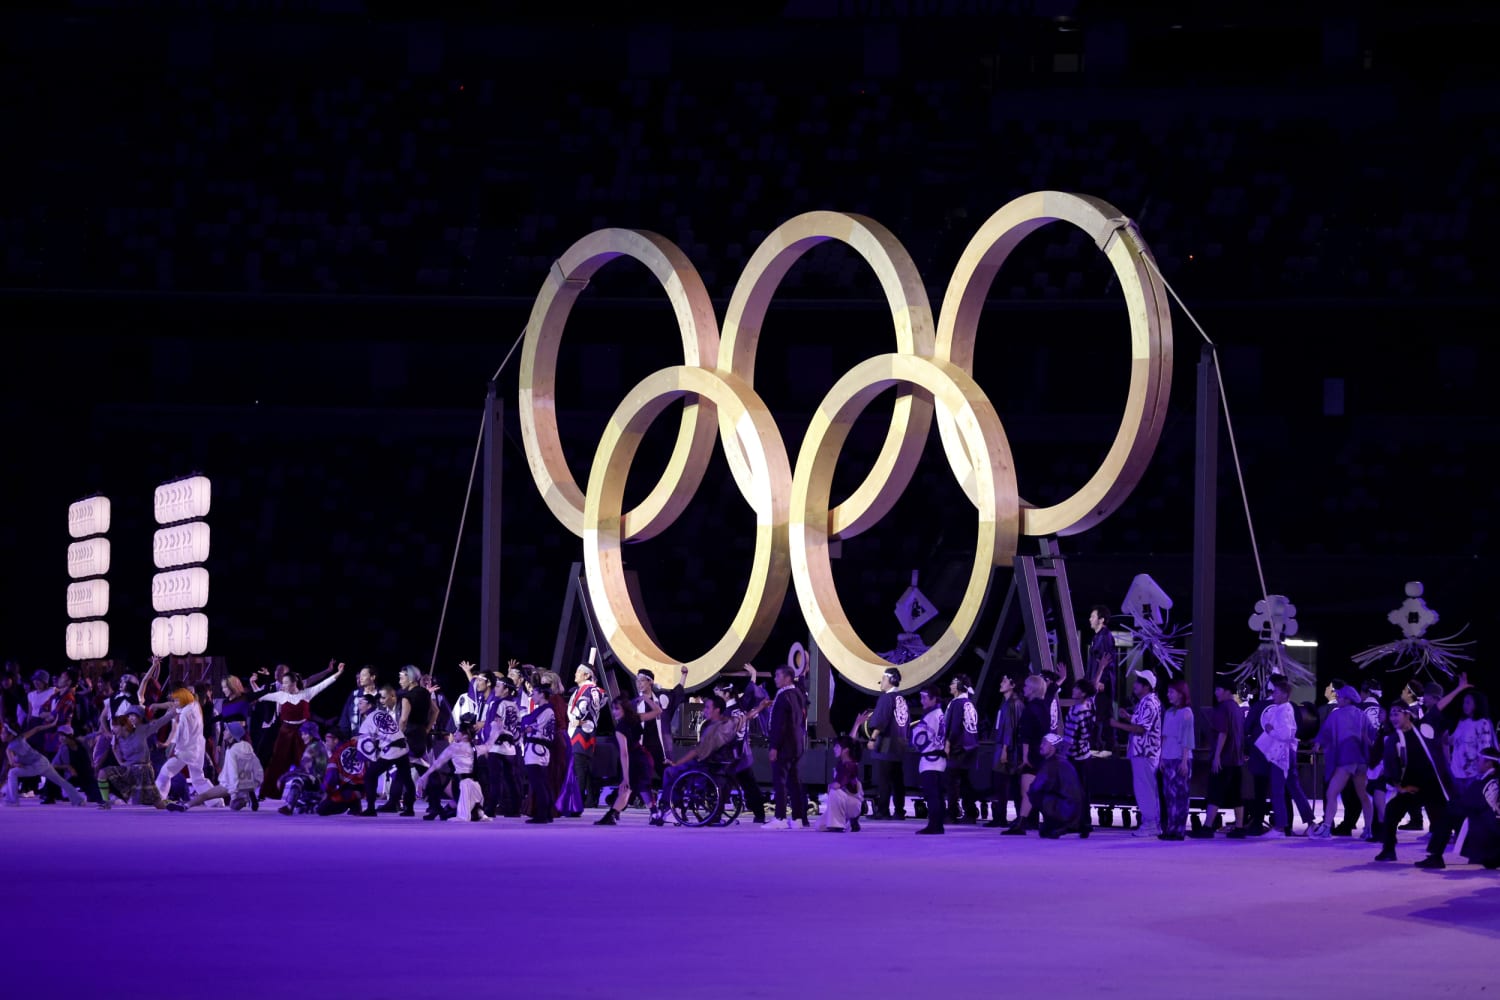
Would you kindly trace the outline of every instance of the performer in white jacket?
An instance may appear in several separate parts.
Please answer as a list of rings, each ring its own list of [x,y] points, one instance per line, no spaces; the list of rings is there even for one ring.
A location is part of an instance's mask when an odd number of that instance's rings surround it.
[[[471,713],[461,717],[459,728],[451,742],[433,762],[432,766],[417,783],[418,796],[425,794],[428,804],[424,820],[460,818],[460,820],[476,822],[488,819],[483,810],[485,800],[482,788],[474,777],[477,756],[474,741],[478,726],[475,716]],[[459,790],[455,809],[444,809],[441,782],[430,787],[427,780],[451,760]]]
[[[1273,675],[1270,682],[1272,703],[1261,715],[1262,733],[1254,743],[1270,763],[1271,795],[1274,825],[1264,836],[1273,838],[1286,836],[1291,827],[1287,806],[1288,796],[1294,802],[1303,821],[1310,827],[1314,820],[1312,808],[1300,785],[1297,767],[1297,727],[1295,710],[1290,703],[1291,683],[1284,675]]]
[[[234,721],[225,727],[225,735],[230,744],[226,747],[219,785],[194,795],[184,806],[169,802],[167,808],[178,812],[215,800],[227,801],[231,810],[238,811],[247,806],[253,811],[258,811],[258,791],[264,776],[262,766],[251,745],[245,738],[245,725]]]
[[[178,703],[179,710],[170,735],[171,754],[157,777],[156,785],[164,806],[174,776],[186,767],[194,795],[206,792],[215,787],[206,778],[203,768],[205,757],[205,738],[202,711],[192,690],[183,685],[172,691],[172,699]]]

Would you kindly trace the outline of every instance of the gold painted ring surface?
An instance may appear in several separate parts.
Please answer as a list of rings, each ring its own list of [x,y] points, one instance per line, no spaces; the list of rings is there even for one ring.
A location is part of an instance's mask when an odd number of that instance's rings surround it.
[[[952,363],[901,354],[886,354],[858,364],[834,385],[815,413],[799,454],[792,481],[790,543],[793,581],[806,623],[819,647],[844,677],[865,690],[876,691],[882,674],[890,665],[858,637],[843,611],[834,582],[828,544],[831,538],[829,494],[837,459],[854,421],[874,397],[893,384],[914,385],[930,395],[938,413],[951,421],[971,457],[973,496],[978,512],[978,538],[965,593],[946,630],[920,657],[902,664],[903,687],[919,686],[945,669],[969,637],[981,611],[994,567],[1013,563],[1019,532],[1019,506],[1014,467],[1005,433],[994,408],[973,378]]]
[[[891,232],[872,218],[839,212],[817,211],[795,216],[770,233],[747,262],[728,305],[720,340],[719,369],[733,372],[753,385],[756,353],[765,316],[775,292],[792,265],[816,245],[833,239],[844,243],[863,257],[876,274],[890,307],[898,353],[930,357],[934,347],[934,324],[925,286],[907,250]],[[830,532],[834,539],[852,538],[881,520],[909,484],[931,427],[932,405],[928,397],[904,384],[899,387],[888,432],[872,468],[859,487],[830,513]],[[732,473],[743,492],[749,487],[749,465],[721,416],[721,434]]]
[[[646,266],[666,292],[676,316],[686,365],[697,367],[712,363],[718,352],[718,336],[714,308],[696,268],[673,242],[653,232],[623,229],[598,230],[577,241],[554,264],[536,300],[526,330],[520,367],[519,411],[523,441],[533,479],[550,510],[569,531],[582,536],[585,499],[567,463],[558,434],[555,393],[556,363],[564,326],[588,279],[601,267],[620,256],[633,258]],[[676,441],[662,478],[638,507],[624,515],[622,529],[626,541],[647,540],[671,525],[687,506],[701,482],[715,443],[716,427],[712,405],[689,399],[684,407]]]
[[[600,441],[590,473],[583,516],[583,547],[586,579],[590,598],[609,647],[633,673],[646,668],[663,678],[676,676],[683,661],[668,656],[650,635],[626,583],[622,554],[626,535],[622,513],[624,486],[641,438],[654,419],[676,399],[691,395],[713,403],[745,446],[753,475],[745,497],[756,516],[756,538],[751,574],[744,597],[728,630],[710,650],[685,662],[689,672],[684,684],[692,688],[710,681],[727,666],[753,659],[766,639],[783,605],[789,578],[787,532],[791,477],[786,451],[768,408],[744,381],[733,375],[693,366],[678,366],[655,372],[636,386],[614,412]]]
[[[972,632],[994,568],[1012,563],[1020,534],[1075,534],[1097,524],[1122,503],[1142,477],[1166,418],[1171,371],[1170,311],[1147,249],[1112,205],[1086,196],[1041,191],[1014,200],[986,221],[967,248],[950,282],[935,329],[921,279],[902,245],[874,220],[836,212],[806,212],[775,229],[754,253],[731,298],[721,341],[708,295],[692,263],[667,239],[645,231],[606,229],[580,239],[557,261],[534,304],[521,363],[520,415],[529,465],[542,497],[561,523],[583,538],[588,592],[610,647],[627,668],[675,675],[679,662],[661,651],[625,583],[622,546],[664,531],[683,511],[703,479],[718,431],[737,485],[755,513],[757,534],[749,586],[730,627],[709,651],[687,662],[690,686],[700,686],[725,669],[753,658],[769,634],[792,582],[807,624],[835,670],[862,689],[874,690],[887,664],[852,631],[835,589],[827,543],[867,530],[892,508],[916,470],[935,412],[947,460],[978,515],[978,541],[965,594],[946,631],[922,657],[901,666],[909,685],[921,684],[948,667]],[[1130,318],[1132,365],[1126,410],[1109,453],[1084,486],[1062,503],[1035,509],[1019,499],[1009,444],[994,408],[972,376],[978,321],[996,273],[1020,239],[1051,221],[1065,221],[1089,232],[1108,257],[1123,288]],[[813,416],[792,474],[779,429],[753,386],[756,349],[769,302],[789,269],[810,247],[831,239],[847,243],[872,266],[890,305],[898,351],[860,362],[836,383]],[[617,408],[596,450],[585,493],[578,488],[561,451],[555,409],[556,359],[567,316],[593,272],[620,255],[641,261],[663,286],[677,316],[685,363],[651,374]],[[891,425],[874,468],[844,503],[830,510],[833,470],[853,422],[879,392],[894,387],[899,394]],[[676,443],[663,476],[638,508],[623,511],[625,483],[643,433],[677,399],[684,402]]]
[[[1122,504],[1139,482],[1156,447],[1166,417],[1171,376],[1171,321],[1165,292],[1155,268],[1144,259],[1143,248],[1121,231],[1124,217],[1114,206],[1092,197],[1047,190],[1022,196],[1006,204],[984,223],[966,248],[951,278],[938,320],[935,357],[948,360],[972,374],[978,325],[986,297],[1002,264],[1023,238],[1052,221],[1067,222],[1087,232],[1107,255],[1125,296],[1131,331],[1131,371],[1128,395],[1119,430],[1103,462],[1083,487],[1061,502],[1043,508],[1022,504],[1021,533],[1036,536],[1077,534],[1098,524]],[[947,457],[967,495],[976,499],[963,439],[940,410],[937,421]]]

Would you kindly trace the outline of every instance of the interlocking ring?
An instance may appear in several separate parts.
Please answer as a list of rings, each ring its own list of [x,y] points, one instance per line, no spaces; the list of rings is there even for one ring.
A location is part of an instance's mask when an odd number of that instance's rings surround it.
[[[833,386],[814,416],[801,449],[792,483],[792,523],[790,535],[794,581],[804,617],[820,648],[847,679],[867,690],[877,690],[881,675],[891,666],[856,635],[838,600],[829,553],[830,528],[829,491],[837,458],[854,421],[875,396],[894,383],[914,384],[930,395],[938,412],[952,421],[967,449],[979,518],[978,540],[964,597],[945,631],[923,654],[901,666],[904,681],[917,686],[941,672],[959,652],[980,615],[994,567],[1012,563],[1018,542],[1019,502],[1010,451],[1001,423],[987,397],[969,375],[948,362],[890,353],[857,364]]]
[[[763,645],[784,602],[789,576],[787,529],[792,480],[785,448],[768,408],[745,382],[732,374],[679,365],[653,373],[635,387],[613,414],[602,436],[591,471],[584,514],[584,562],[589,591],[599,623],[613,652],[634,672],[647,667],[661,678],[677,673],[680,661],[667,656],[649,635],[635,607],[625,579],[621,547],[626,538],[622,509],[625,480],[641,438],[652,421],[674,400],[692,394],[715,405],[747,451],[751,470],[746,497],[756,516],[756,541],[749,586],[729,630],[710,651],[686,662],[689,686],[710,682],[726,665],[751,659]]]
[[[727,633],[707,652],[687,662],[691,687],[758,652],[779,613],[790,578],[808,625],[833,666],[850,682],[872,691],[888,664],[855,635],[837,600],[827,542],[857,535],[886,514],[912,477],[935,412],[949,463],[979,515],[979,534],[968,586],[947,631],[922,657],[901,666],[909,683],[920,684],[944,670],[966,641],[981,611],[992,570],[1013,560],[1019,534],[1074,534],[1095,525],[1125,500],[1144,472],[1165,420],[1171,370],[1170,318],[1160,280],[1144,256],[1149,252],[1116,209],[1094,198],[1042,191],[1011,201],[985,223],[964,253],[949,287],[935,332],[920,275],[897,239],[871,219],[834,212],[808,212],[778,227],[753,254],[731,298],[720,342],[706,291],[693,266],[673,243],[653,233],[601,229],[574,244],[553,267],[533,308],[521,368],[521,418],[529,466],[548,506],[566,527],[583,537],[589,593],[610,646],[628,668],[674,672],[677,665],[648,634],[624,581],[621,546],[659,533],[681,514],[701,482],[712,448],[715,416],[736,483],[756,514],[757,538],[750,586]],[[1033,508],[1019,500],[1008,443],[995,409],[972,377],[973,354],[982,305],[1000,265],[1024,236],[1050,221],[1066,221],[1089,232],[1109,258],[1124,290],[1131,322],[1132,375],[1125,413],[1114,443],[1098,471],[1073,496],[1051,507]],[[775,421],[753,388],[755,347],[770,298],[789,268],[812,246],[829,239],[843,240],[872,266],[890,303],[899,351],[859,363],[834,386],[815,414],[792,475]],[[555,364],[563,325],[579,293],[597,268],[617,256],[631,256],[650,268],[674,305],[684,346],[684,364],[653,373],[633,389],[614,413],[596,451],[586,494],[579,491],[562,454],[555,417]],[[894,385],[900,392],[889,432],[873,470],[846,502],[830,510],[832,472],[851,425],[875,395]],[[676,446],[662,479],[636,510],[623,511],[624,482],[642,435],[655,417],[676,399],[686,400]]]
[[[575,534],[583,535],[584,498],[565,460],[558,432],[555,407],[556,362],[564,324],[589,278],[607,262],[621,256],[631,257],[648,267],[667,293],[677,318],[687,366],[699,366],[718,355],[719,340],[712,302],[694,266],[676,245],[655,233],[606,228],[587,235],[569,248],[553,266],[534,304],[525,337],[521,363],[519,411],[528,462],[543,499],[561,523]],[[624,538],[631,541],[647,540],[671,525],[690,501],[705,473],[715,440],[713,413],[691,402],[684,407],[678,435],[663,478],[637,508],[625,515]]]
[[[931,357],[934,341],[932,314],[919,272],[904,247],[884,226],[866,217],[826,211],[799,214],[769,234],[747,263],[727,308],[719,353],[719,368],[739,375],[753,386],[755,358],[764,317],[774,294],[791,266],[815,245],[832,239],[844,242],[871,264],[890,305],[899,353]],[[929,398],[902,385],[898,390],[889,431],[871,471],[849,498],[831,511],[829,531],[834,539],[852,538],[882,519],[903,493],[915,471],[931,427],[932,405]],[[741,492],[749,490],[748,467],[738,447],[725,447],[730,466]],[[721,440],[735,440],[721,415]]]
[[[1097,525],[1122,504],[1140,480],[1155,449],[1167,415],[1172,363],[1170,313],[1164,287],[1155,268],[1146,262],[1144,246],[1126,235],[1124,216],[1107,202],[1087,196],[1051,191],[1031,193],[1011,201],[989,218],[967,246],[949,282],[938,323],[936,354],[972,373],[978,322],[990,287],[1004,261],[1023,238],[1050,222],[1065,221],[1085,231],[1107,255],[1125,296],[1130,321],[1132,361],[1129,391],[1119,432],[1100,467],[1082,488],[1058,504],[1041,508],[1023,504],[1021,531],[1028,535],[1073,535]],[[952,421],[939,414],[939,429],[948,459],[971,501],[976,499],[967,473],[969,461]]]

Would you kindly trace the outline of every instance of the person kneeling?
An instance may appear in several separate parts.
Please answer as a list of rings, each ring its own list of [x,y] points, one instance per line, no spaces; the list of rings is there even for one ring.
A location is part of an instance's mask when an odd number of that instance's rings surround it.
[[[1481,750],[1479,760],[1480,778],[1466,786],[1460,796],[1458,807],[1461,816],[1469,821],[1469,830],[1463,846],[1463,854],[1470,861],[1491,870],[1500,869],[1500,749],[1491,747]]]
[[[277,810],[283,815],[313,811],[320,805],[323,797],[321,782],[328,764],[328,753],[316,723],[309,721],[301,724],[300,734],[304,742],[304,751],[297,765],[283,774],[279,781],[283,803]]]
[[[834,742],[835,762],[833,779],[829,785],[826,799],[827,805],[819,823],[819,829],[825,832],[843,832],[846,828],[851,832],[860,832],[859,820],[864,802],[863,790],[859,780],[859,762],[856,756],[856,741],[848,736],[841,736]]]
[[[490,818],[483,813],[484,797],[482,789],[473,776],[476,758],[474,740],[478,727],[476,715],[467,712],[461,718],[459,728],[451,742],[434,761],[431,768],[418,783],[418,794],[426,793],[427,809],[423,820],[460,818],[465,821],[481,821]],[[444,808],[442,788],[447,782],[442,767],[450,761],[453,765],[453,776],[457,779],[458,795],[456,807]]]
[[[7,724],[0,731],[0,741],[4,741],[6,757],[9,765],[2,799],[8,804],[14,806],[19,804],[19,779],[27,777],[41,777],[57,785],[75,806],[83,806],[87,800],[81,792],[59,774],[51,762],[28,742],[32,737],[56,725],[55,720],[31,728],[19,733]]]
[[[1049,733],[1042,738],[1040,749],[1042,759],[1029,793],[1033,809],[1041,815],[1040,836],[1046,839],[1057,839],[1065,833],[1079,833],[1084,808],[1081,782],[1074,766],[1059,750],[1064,741],[1063,737]]]
[[[114,796],[129,804],[159,805],[161,801],[156,785],[156,772],[151,763],[149,741],[158,730],[174,722],[177,714],[176,702],[172,702],[166,713],[149,723],[142,723],[146,709],[136,705],[126,706],[113,720],[111,750],[117,762],[98,771],[99,778]]]
[[[363,773],[363,757],[357,750],[357,740],[341,741],[331,732],[325,736],[325,747],[328,751],[328,763],[322,780],[323,798],[316,808],[317,816],[327,816],[343,813],[358,814],[362,805]]]
[[[264,780],[263,768],[250,742],[245,739],[245,728],[242,723],[234,722],[224,727],[228,742],[218,785],[194,795],[184,804],[168,803],[166,807],[179,812],[215,799],[228,801],[230,809],[238,811],[248,806],[254,811],[258,811],[258,791]]]

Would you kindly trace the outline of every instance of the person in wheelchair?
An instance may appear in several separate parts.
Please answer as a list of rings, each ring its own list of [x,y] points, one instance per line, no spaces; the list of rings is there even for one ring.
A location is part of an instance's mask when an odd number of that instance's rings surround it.
[[[754,824],[765,824],[765,803],[753,770],[753,752],[751,746],[751,738],[756,719],[772,703],[765,690],[757,684],[753,665],[746,664],[750,679],[743,702],[738,699],[731,681],[722,675],[715,683],[713,692],[724,699],[727,714],[735,724],[736,738],[739,742],[731,775],[732,780],[739,790],[746,808],[754,814]]]
[[[664,826],[665,814],[670,807],[673,786],[686,772],[705,771],[720,779],[725,778],[733,767],[740,745],[735,721],[727,712],[725,701],[715,693],[705,697],[703,708],[704,720],[698,743],[677,755],[675,761],[670,760],[663,777],[661,790],[652,809],[651,825]]]

